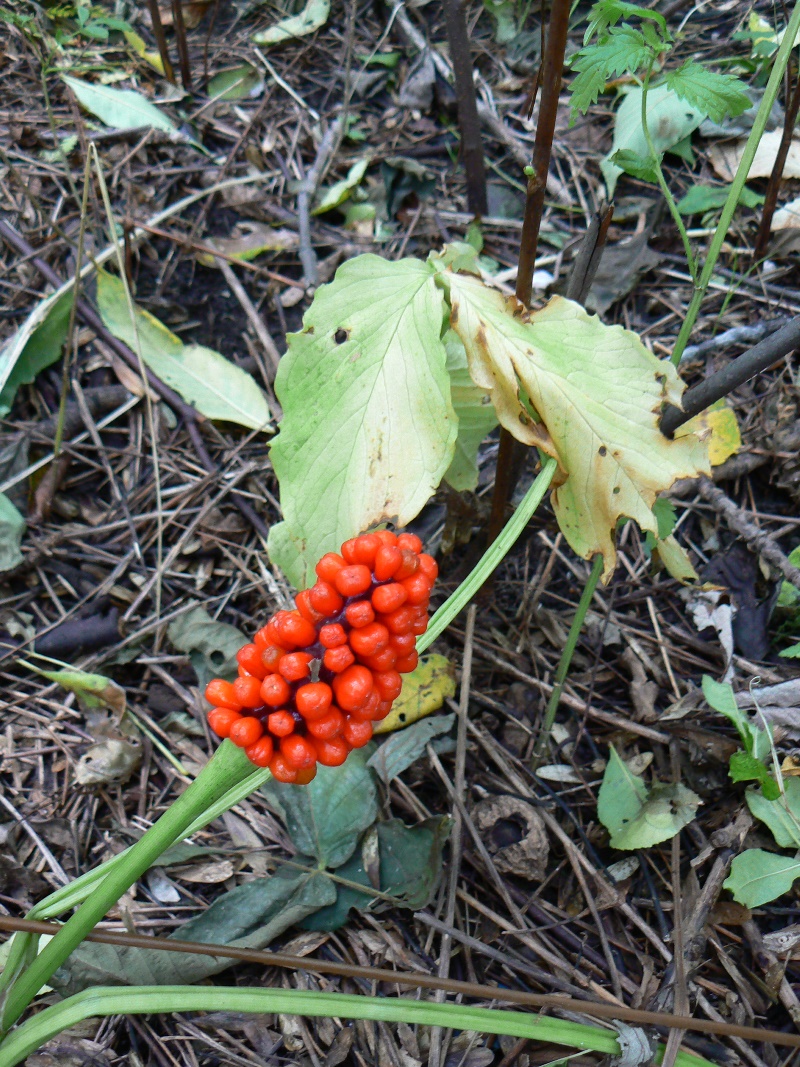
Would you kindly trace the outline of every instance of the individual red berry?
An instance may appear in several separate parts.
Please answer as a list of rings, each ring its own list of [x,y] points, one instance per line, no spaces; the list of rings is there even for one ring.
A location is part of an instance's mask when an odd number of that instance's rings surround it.
[[[232,684],[222,679],[212,679],[205,688],[205,698],[211,704],[217,707],[223,707],[230,708],[234,710],[241,710],[242,705],[238,700],[234,692]]]
[[[274,748],[273,742],[270,737],[265,735],[253,744],[245,749],[245,753],[250,761],[259,767],[266,768],[269,764],[273,756]]]
[[[270,639],[268,633],[268,626],[266,625],[258,630],[254,636],[253,642],[260,651],[262,651],[270,645]]]
[[[331,706],[327,713],[319,719],[307,722],[307,731],[310,736],[316,739],[323,740],[330,740],[339,735],[344,724],[344,717],[339,709],[335,706]]]
[[[388,647],[373,655],[360,658],[360,661],[372,671],[381,671],[392,670],[395,665],[397,657],[396,651],[390,647]]]
[[[380,721],[388,715],[392,708],[392,701],[380,701],[376,712],[373,717],[373,721]]]
[[[248,674],[259,678],[263,678],[266,670],[261,658],[261,653],[255,643],[245,645],[237,652],[236,657],[237,662],[241,670],[242,669]]]
[[[400,608],[386,615],[382,615],[380,619],[392,634],[405,634],[411,632],[412,627],[417,618],[412,607],[405,605]]]
[[[411,633],[416,636],[420,636],[426,632],[428,621],[427,616],[416,619],[412,627]]]
[[[368,566],[361,564],[354,564],[343,567],[335,576],[334,583],[337,591],[344,597],[352,597],[361,595],[371,588],[372,580],[372,575]]]
[[[396,547],[397,545],[397,535],[393,532],[387,529],[383,529],[374,531],[374,535],[379,539],[381,544]]]
[[[333,688],[337,704],[343,711],[352,711],[363,705],[373,687],[372,673],[364,666],[355,664],[337,676],[333,681]]]
[[[373,569],[376,581],[386,581],[394,576],[401,565],[403,561],[402,551],[395,545],[382,544],[376,553]]]
[[[321,627],[319,631],[318,638],[320,643],[324,648],[329,649],[336,648],[347,643],[347,634],[343,627],[339,624],[328,624]]]
[[[354,720],[363,721],[372,720],[377,715],[380,702],[380,696],[377,690],[373,688],[364,702],[362,706],[349,712],[349,717]]]
[[[416,645],[416,637],[412,632],[401,634],[393,634],[390,638],[390,647],[396,652],[398,656],[405,656],[415,649]]]
[[[371,656],[388,647],[389,637],[388,629],[380,623],[375,622],[361,628],[352,631],[349,638],[350,647],[358,656]]]
[[[316,640],[316,630],[314,625],[297,612],[279,612],[275,617],[279,643],[292,648],[303,648],[313,644]]]
[[[278,670],[281,676],[289,682],[299,681],[309,676],[310,672],[309,665],[314,657],[310,653],[304,652],[293,652],[285,654],[281,659],[278,666]]]
[[[292,769],[299,770],[313,766],[317,759],[317,752],[311,741],[295,733],[282,739],[280,745],[281,754]]]
[[[341,553],[348,564],[363,564],[372,568],[377,552],[381,545],[381,540],[374,534],[363,534],[342,544]]]
[[[347,566],[347,564],[343,557],[335,553],[326,553],[317,564],[315,570],[318,577],[324,581],[334,584],[336,576],[340,570]]]
[[[400,694],[402,687],[402,680],[398,671],[376,672],[373,677],[373,684],[379,695],[380,699],[393,701]]]
[[[237,678],[233,683],[232,687],[235,699],[238,703],[240,707],[250,709],[260,707],[263,703],[260,691],[262,683],[260,679],[252,676]]]
[[[416,668],[419,661],[418,652],[414,651],[407,656],[402,658],[398,658],[395,665],[395,670],[399,673],[412,673]]]
[[[372,738],[373,728],[370,720],[360,721],[348,718],[345,723],[342,732],[342,737],[354,748],[360,748],[367,744]]]
[[[291,690],[289,685],[285,679],[279,674],[271,674],[264,679],[261,684],[260,692],[263,703],[272,708],[277,708],[284,705],[289,701],[291,694]]]
[[[428,578],[421,571],[417,571],[414,575],[403,580],[402,585],[407,594],[407,599],[408,603],[414,606],[427,605],[430,597],[431,584]]]
[[[423,547],[421,539],[415,534],[406,532],[399,535],[397,539],[398,546],[402,549],[411,551],[417,554],[421,552]]]
[[[323,665],[329,670],[337,675],[345,670],[355,663],[355,658],[349,646],[344,645],[333,649],[329,649],[324,653],[323,660]]]
[[[233,725],[241,716],[239,712],[229,708],[218,707],[212,709],[208,714],[207,718],[210,728],[215,734],[221,738],[227,738]]]
[[[315,610],[319,611],[324,617],[329,617],[338,613],[344,605],[344,601],[333,585],[326,581],[319,580],[309,591],[309,601]]]
[[[396,610],[402,606],[408,598],[408,593],[404,585],[398,582],[393,582],[386,585],[380,586],[374,590],[371,600],[375,611],[386,614]]]
[[[295,694],[295,705],[299,713],[308,721],[318,720],[326,714],[331,706],[332,700],[332,692],[330,686],[323,682],[312,682],[300,687]]]
[[[402,549],[402,561],[400,566],[394,576],[396,580],[400,581],[409,577],[417,571],[419,567],[419,557],[414,552],[407,549]]]
[[[318,611],[313,605],[310,600],[310,590],[302,590],[295,598],[296,609],[303,618],[315,626],[325,618],[325,613]]]
[[[349,604],[345,610],[345,617],[350,626],[355,629],[371,624],[375,619],[375,613],[372,606],[368,600],[360,600],[353,603]]]
[[[284,783],[292,783],[296,782],[298,773],[296,769],[290,767],[283,755],[277,751],[273,756],[269,763],[269,769],[276,781]]]
[[[324,766],[338,766],[344,763],[350,751],[350,747],[345,740],[339,736],[328,741],[322,740],[315,740],[314,746],[316,751],[318,763]]]
[[[281,710],[270,713],[267,719],[267,728],[274,737],[285,737],[294,732],[295,728],[295,721],[291,712],[284,710]]]
[[[432,586],[438,576],[438,565],[433,557],[428,554],[424,553],[419,556],[419,570],[428,577]]]
[[[276,672],[279,663],[282,657],[286,654],[286,650],[275,645],[269,644],[264,647],[261,655],[263,664],[267,671],[272,673]]]
[[[306,767],[296,771],[295,784],[300,785],[307,785],[316,777],[317,771],[316,761],[312,766]]]
[[[261,722],[255,717],[248,716],[246,717],[240,717],[232,726],[229,736],[231,741],[239,747],[246,748],[256,743],[263,736],[263,728]]]

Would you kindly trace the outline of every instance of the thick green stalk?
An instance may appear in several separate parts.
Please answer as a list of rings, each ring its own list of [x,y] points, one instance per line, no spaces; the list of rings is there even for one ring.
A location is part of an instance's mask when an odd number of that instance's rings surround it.
[[[38,1013],[11,1034],[0,1047],[0,1067],[14,1067],[48,1040],[63,1030],[91,1017],[170,1012],[219,1011],[290,1014],[303,1016],[368,1020],[443,1027],[480,1033],[503,1034],[612,1055],[621,1053],[615,1030],[530,1013],[449,1003],[438,1003],[405,997],[379,997],[297,990],[232,988],[228,987],[155,986],[126,989],[101,987],[84,991]],[[675,1059],[676,1067],[713,1067],[708,1060],[680,1051]]]
[[[107,912],[171,844],[185,836],[199,814],[219,800],[235,785],[250,777],[253,766],[243,751],[226,739],[198,777],[127,853],[123,862],[118,862],[54,938],[19,976],[9,990],[2,1011],[2,1032],[6,1033],[18,1019],[42,987]]]
[[[486,551],[476,566],[467,578],[432,616],[425,634],[418,638],[416,648],[420,653],[429,647],[437,637],[441,634],[484,584],[517,540],[548,490],[556,469],[556,461],[548,457],[544,462],[541,470],[503,530]]]
[[[533,756],[533,769],[535,770],[541,758],[555,719],[569,668],[574,654],[587,612],[603,570],[604,561],[601,554],[597,554],[577,607],[556,673],[554,685],[547,707]]]
[[[676,341],[672,356],[672,364],[678,364],[689,339],[698,315],[715,266],[729,229],[758,146],[763,135],[772,106],[778,94],[795,39],[800,31],[800,0],[797,0],[774,61],[773,67],[741,159],[721,213],[720,220],[712,238],[705,263],[699,280],[695,285],[693,294]]]

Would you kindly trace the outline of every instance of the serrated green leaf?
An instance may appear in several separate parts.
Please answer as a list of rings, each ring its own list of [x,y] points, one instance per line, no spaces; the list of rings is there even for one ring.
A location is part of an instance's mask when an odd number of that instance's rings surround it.
[[[794,882],[800,875],[800,861],[796,858],[789,858],[764,851],[749,849],[733,859],[730,875],[722,885],[731,891],[736,901],[750,908],[758,907],[779,897],[790,890]]]
[[[601,39],[608,28],[616,25],[623,17],[635,17],[656,22],[663,36],[669,38],[665,17],[655,10],[644,8],[628,3],[623,0],[600,0],[592,6],[589,16],[589,23],[584,38],[584,46],[597,34]]]
[[[250,375],[215,351],[196,344],[186,345],[157,319],[146,311],[135,308],[136,330],[133,325],[124,287],[120,280],[100,269],[97,280],[98,306],[105,326],[135,352],[140,344],[142,359],[160,378],[209,419],[231,422],[256,430],[271,430],[269,407],[264,394]]]
[[[498,423],[497,416],[488,393],[476,386],[469,373],[467,358],[463,343],[451,329],[445,336],[444,341],[447,354],[447,370],[450,377],[452,403],[458,419],[458,433],[453,460],[444,477],[446,482],[458,491],[474,490],[478,481],[477,454],[480,445]]]
[[[641,180],[657,184],[658,178],[657,161],[651,157],[643,157],[628,149],[619,149],[611,155],[610,162],[626,173]]]
[[[571,60],[571,67],[579,72],[571,86],[571,102],[572,112],[585,113],[590,105],[596,102],[607,81],[613,76],[635,71],[651,62],[655,54],[654,49],[641,32],[626,24],[620,27],[613,26],[600,42],[579,50]]]
[[[632,774],[613,746],[610,746],[609,757],[598,796],[598,817],[613,837],[621,832],[639,813],[647,798],[647,789],[642,779]]]
[[[744,90],[744,85],[736,76],[711,71],[696,61],[689,60],[676,70],[667,73],[666,82],[670,89],[682,99],[716,123],[722,122],[725,117],[736,117],[751,106],[751,102]]]
[[[141,94],[132,90],[122,90],[103,85],[94,84],[63,74],[61,78],[74,93],[81,105],[111,128],[124,130],[150,127],[170,133],[177,133],[177,128],[170,118]]]
[[[784,780],[784,794],[771,799],[754,789],[747,789],[746,794],[747,804],[752,814],[769,828],[778,846],[800,848],[800,779],[795,776],[786,776]]]
[[[327,22],[330,12],[330,0],[308,0],[305,6],[299,14],[282,19],[272,27],[254,34],[252,38],[253,43],[260,45],[274,45],[310,34],[320,28]]]
[[[445,308],[432,265],[409,259],[393,262],[365,254],[342,264],[333,282],[319,289],[303,321],[303,331],[290,336],[288,350],[280,363],[275,385],[285,416],[270,453],[280,485],[284,523],[270,529],[269,554],[299,589],[315,580],[313,568],[323,552],[337,550],[343,541],[386,519],[405,526],[423,507],[452,462],[457,434],[457,418],[451,402],[445,350],[440,335]]]

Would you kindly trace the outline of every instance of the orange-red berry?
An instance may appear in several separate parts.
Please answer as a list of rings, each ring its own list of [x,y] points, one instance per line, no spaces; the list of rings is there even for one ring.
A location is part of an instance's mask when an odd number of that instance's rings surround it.
[[[313,765],[301,769],[296,772],[295,784],[300,785],[307,785],[316,777],[317,771],[317,766],[315,762]]]
[[[339,735],[344,724],[344,717],[339,709],[333,705],[324,716],[316,720],[309,721],[307,725],[307,730],[309,735],[316,739],[323,740],[330,740]]]
[[[406,591],[408,603],[413,606],[427,605],[430,596],[431,584],[427,576],[418,570],[415,574],[403,580],[402,587]]]
[[[317,564],[315,570],[318,577],[324,581],[335,584],[335,579],[340,570],[347,566],[347,564],[343,557],[335,553],[326,553]]]
[[[323,682],[311,682],[300,687],[295,694],[295,704],[298,711],[306,720],[310,721],[319,719],[327,713],[332,704],[332,692],[330,686]]]
[[[421,539],[415,534],[406,532],[398,535],[397,541],[398,545],[401,549],[408,550],[417,554],[421,552],[423,547]]]
[[[329,741],[321,740],[316,740],[314,745],[319,763],[324,766],[338,766],[345,762],[350,750],[348,743],[342,737],[337,737]]]
[[[393,669],[397,658],[397,654],[395,650],[390,647],[388,647],[373,655],[360,658],[360,661],[372,671],[384,671]]]
[[[374,622],[351,632],[349,642],[353,652],[360,656],[371,656],[388,647],[389,639],[389,630],[379,622]]]
[[[415,621],[416,617],[412,607],[408,605],[405,605],[386,615],[381,615],[380,621],[384,623],[388,629],[393,634],[405,634],[410,632]]]
[[[272,735],[281,738],[293,733],[295,729],[295,721],[291,712],[284,710],[279,710],[269,714],[267,718],[267,728]]]
[[[205,698],[211,704],[217,707],[223,707],[230,708],[234,710],[241,710],[242,705],[238,700],[234,692],[233,685],[222,679],[214,679],[206,685],[205,694]]]
[[[374,565],[374,574],[377,581],[386,581],[393,578],[403,562],[402,550],[395,544],[382,544],[376,553]]]
[[[246,756],[257,766],[264,768],[268,766],[273,756],[274,748],[273,742],[270,737],[265,735],[253,744],[245,749]]]
[[[372,606],[368,600],[360,600],[349,604],[345,610],[346,621],[355,629],[368,625],[375,620],[375,613]]]
[[[295,602],[297,610],[302,617],[314,626],[325,618],[325,613],[318,610],[313,606],[310,598],[311,594],[311,590],[302,590],[295,598]]]
[[[433,557],[423,552],[419,557],[419,570],[428,577],[432,586],[438,576],[438,565]]]
[[[316,750],[311,741],[295,733],[285,737],[281,740],[280,747],[281,753],[289,766],[293,769],[299,770],[313,766],[317,758]]]
[[[241,671],[242,669],[248,674],[259,678],[263,678],[266,672],[266,668],[263,663],[260,650],[253,642],[244,646],[237,652],[236,657],[237,662]]]
[[[402,606],[408,598],[408,593],[405,585],[398,582],[377,587],[372,595],[372,605],[377,612],[386,614],[394,611]]]
[[[231,727],[229,736],[231,741],[239,747],[246,748],[256,743],[263,736],[263,728],[261,723],[258,718],[247,716],[249,717],[240,717]]]
[[[207,717],[209,725],[213,732],[221,738],[227,738],[233,725],[241,716],[239,712],[229,708],[218,707],[212,709],[209,713]]]
[[[402,681],[399,671],[388,671],[375,673],[373,677],[373,684],[379,695],[380,699],[393,701],[400,694],[402,687]]]
[[[323,617],[329,617],[338,613],[344,605],[344,601],[333,585],[326,581],[320,580],[309,591],[309,601],[313,608],[321,613]]]
[[[347,633],[341,624],[328,624],[321,627],[318,635],[320,644],[327,649],[331,649],[336,648],[347,643]]]
[[[310,671],[309,665],[314,657],[309,653],[300,651],[285,654],[281,659],[278,666],[278,671],[283,678],[290,682],[299,681],[309,676]]]
[[[344,597],[351,597],[361,595],[371,588],[372,581],[372,575],[368,566],[361,564],[355,564],[346,566],[337,572],[334,582],[337,591]]]
[[[234,681],[232,687],[234,696],[240,707],[249,709],[260,707],[263,703],[260,692],[262,683],[260,679],[253,676],[239,677]]]
[[[362,706],[373,688],[373,679],[372,672],[367,668],[361,665],[356,664],[349,667],[333,680],[333,688],[337,704],[343,711],[352,711]]]
[[[361,721],[348,718],[342,730],[342,737],[354,748],[360,748],[367,744],[372,738],[373,730],[371,720]]]
[[[285,704],[289,701],[291,694],[291,690],[289,685],[285,679],[279,674],[270,674],[261,683],[260,693],[263,703],[271,708],[278,708]]]
[[[276,752],[273,756],[269,763],[269,768],[274,778],[278,781],[284,783],[292,783],[296,782],[298,772],[288,764],[285,758],[280,752]]]
[[[415,573],[419,567],[419,558],[417,554],[407,549],[402,549],[402,561],[400,566],[394,576],[395,580],[401,581]]]
[[[329,670],[337,675],[345,670],[355,663],[355,658],[351,650],[347,644],[339,647],[326,650],[323,657],[323,665]]]
[[[395,665],[395,670],[399,673],[409,673],[415,670],[419,661],[418,652],[414,651],[407,656],[402,658],[398,658]]]

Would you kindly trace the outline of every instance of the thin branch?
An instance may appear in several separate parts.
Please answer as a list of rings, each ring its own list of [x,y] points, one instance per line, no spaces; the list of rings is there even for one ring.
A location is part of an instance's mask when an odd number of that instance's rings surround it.
[[[454,78],[461,138],[461,153],[466,175],[468,207],[473,214],[482,216],[488,213],[483,145],[474,82],[469,39],[463,0],[444,0],[445,23]]]
[[[779,191],[785,165],[791,145],[800,105],[800,68],[796,73],[796,85],[787,105],[782,136],[767,186],[760,224],[754,248],[753,256],[756,261],[761,260],[765,256],[770,235],[773,216],[776,208]]]

